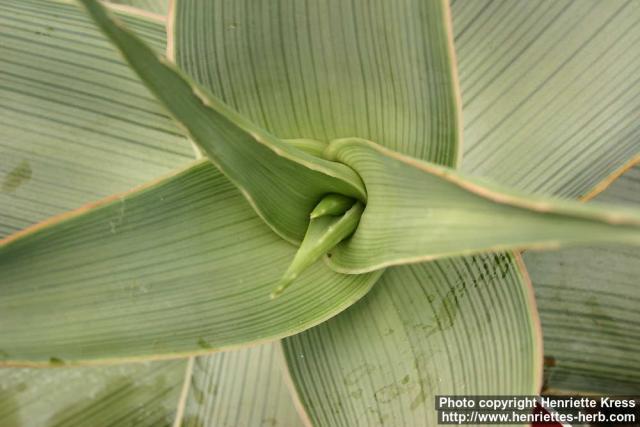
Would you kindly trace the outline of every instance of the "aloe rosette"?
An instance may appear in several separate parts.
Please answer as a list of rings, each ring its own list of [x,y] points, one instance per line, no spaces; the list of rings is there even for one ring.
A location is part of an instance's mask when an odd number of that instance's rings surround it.
[[[640,148],[635,140],[633,90],[623,91],[620,82],[631,76],[635,57],[623,55],[637,5],[593,3],[523,4],[521,12],[504,4],[409,0],[401,2],[255,2],[179,0],[170,3],[165,47],[161,15],[84,0],[81,5],[47,0],[7,1],[0,8],[3,21],[15,18],[1,36],[7,40],[3,76],[6,82],[6,168],[0,250],[0,362],[3,366],[0,417],[13,426],[24,422],[96,425],[126,419],[141,425],[258,425],[262,423],[334,425],[434,425],[433,397],[445,394],[538,394],[543,386],[550,391],[615,392],[621,377],[630,391],[640,379],[627,376],[636,360],[633,333],[625,334],[617,310],[630,314],[637,294],[632,278],[640,242],[640,212],[632,173]],[[604,291],[578,272],[589,257],[614,270]],[[62,390],[55,404],[35,402],[34,396],[55,386]],[[617,360],[591,348],[594,342],[608,342]],[[593,203],[572,202],[571,197],[592,198],[629,170]],[[555,250],[525,253],[539,307],[520,250]],[[619,65],[608,79],[598,75],[612,62]],[[544,360],[539,315],[549,347]],[[500,46],[490,51],[479,41],[487,38]],[[492,29],[495,16],[504,18],[504,28]],[[566,105],[571,97],[584,101],[574,109]],[[27,410],[42,414],[22,421]],[[79,389],[92,398],[77,401]],[[573,77],[566,70],[588,70]],[[84,368],[75,365],[115,365]]]

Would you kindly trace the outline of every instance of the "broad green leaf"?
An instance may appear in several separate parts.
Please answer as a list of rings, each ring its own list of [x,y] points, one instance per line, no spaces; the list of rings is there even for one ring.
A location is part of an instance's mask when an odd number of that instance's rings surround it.
[[[271,302],[268,295],[295,254],[295,248],[274,234],[253,211],[238,190],[208,162],[203,160],[182,171],[127,194],[119,195],[41,224],[0,242],[0,364],[47,365],[61,363],[100,363],[124,360],[205,353],[278,338],[304,330],[333,316],[360,298],[368,291],[379,275],[342,275],[333,272],[320,261],[299,277],[297,285],[277,300]]]
[[[181,425],[183,427],[201,427],[206,426],[227,427],[279,426],[294,427],[303,425],[284,380],[283,364],[284,360],[277,342],[256,347],[194,358]]]
[[[446,1],[407,0],[390,2],[385,0],[321,1],[176,0],[174,14],[169,16],[169,39],[173,41],[173,51],[176,63],[205,87],[243,114],[281,138],[310,138],[326,141],[342,137],[363,137],[409,155],[448,165],[455,165],[459,156],[460,116],[448,5]]]
[[[434,400],[436,395],[511,394],[537,394],[542,378],[542,351],[532,291],[512,256],[496,254],[443,260],[388,269],[379,282],[362,300],[340,315],[301,334],[284,339],[283,345],[295,387],[314,426],[435,426],[437,422]]]
[[[640,215],[638,211],[591,206],[564,200],[522,195],[477,179],[467,178],[450,169],[404,156],[367,141],[356,139],[345,139],[332,142],[326,154],[350,166],[360,174],[367,188],[368,202],[357,229],[351,238],[341,243],[329,253],[330,263],[336,271],[353,273],[369,271],[391,265],[430,260],[443,257],[474,254],[480,252],[531,247],[538,248],[556,247],[562,244],[613,242],[640,244]]]
[[[638,309],[640,302],[640,249],[622,246],[603,246],[544,253],[526,253],[525,259],[534,283],[544,334],[546,373],[546,386],[549,392],[566,391],[611,394],[635,394],[640,386],[640,313]],[[595,200],[599,201],[633,203],[640,207],[640,167],[636,167],[617,180]]]
[[[127,6],[131,6],[131,7],[161,15],[166,15],[168,12],[170,0],[108,0],[108,2],[115,4]]]
[[[170,427],[173,423],[185,373],[186,360],[178,360],[105,367],[81,368],[36,369],[30,368],[0,369],[0,424],[4,427],[80,427],[113,426]]]
[[[464,106],[466,148],[463,169],[519,188],[575,197],[588,197],[592,191],[638,159],[639,152],[637,119],[638,101],[637,69],[640,64],[637,21],[640,17],[640,9],[636,2],[559,1],[521,3],[453,0],[452,5]],[[638,250],[618,246],[576,249],[547,253],[526,253],[525,258],[533,277],[544,330],[548,380],[546,385],[556,390],[609,393],[636,392],[639,380],[635,377],[637,329],[632,323],[634,311],[625,311],[624,307],[632,307],[638,293],[632,278]],[[615,190],[632,182],[622,178],[598,198],[598,202],[633,201],[634,193]]]
[[[289,241],[301,241],[309,222],[308,215],[323,195],[334,192],[366,200],[366,193],[357,174],[346,166],[319,158],[288,144],[257,126],[192,81],[174,67],[164,58],[159,57],[146,44],[116,21],[112,20],[104,8],[94,0],[81,0],[95,22],[120,50],[130,65],[205,153],[243,193],[258,213],[273,230]]]
[[[0,150],[0,238],[54,215],[117,192],[123,191],[163,174],[193,158],[192,149],[159,104],[78,6],[56,1],[30,0],[5,0],[0,5]],[[164,27],[158,23],[120,13],[122,19],[157,50],[164,50]]]
[[[465,140],[463,170],[476,175],[487,176],[507,185],[527,190],[569,197],[581,196],[640,151],[638,117],[640,105],[640,87],[637,71],[640,67],[640,3],[635,1],[563,0],[551,1],[530,1],[452,0],[452,11],[463,103]]]

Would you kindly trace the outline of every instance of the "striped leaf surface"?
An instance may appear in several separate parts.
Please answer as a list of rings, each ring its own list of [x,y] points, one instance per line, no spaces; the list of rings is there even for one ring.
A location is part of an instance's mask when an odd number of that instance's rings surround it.
[[[7,0],[0,4],[0,173],[0,238],[57,214],[114,193],[123,191],[163,174],[193,158],[192,149],[158,103],[78,6],[56,1],[32,0]],[[158,51],[164,49],[164,29],[162,23],[120,14],[127,24]]]
[[[118,48],[131,66],[214,164],[239,188],[252,206],[269,226],[282,237],[293,242],[302,240],[309,222],[308,215],[322,196],[329,193],[339,193],[365,201],[366,192],[357,174],[347,166],[315,156],[286,143],[253,123],[198,85],[168,62],[165,57],[160,57],[140,39],[118,22],[95,0],[81,0],[94,21]]]
[[[226,427],[279,426],[293,427],[302,425],[284,381],[283,360],[278,342],[251,348],[182,360],[153,362],[103,367],[65,367],[54,369],[0,368],[0,424],[4,427],[53,427],[140,426]]]
[[[327,142],[340,137],[363,137],[409,155],[448,165],[455,165],[460,153],[458,148],[460,115],[447,2],[443,0],[430,1],[414,0],[395,2],[376,0],[284,1],[256,2],[248,0],[177,0],[170,21],[169,37],[176,63],[205,87],[243,114],[281,138],[312,138]]]
[[[527,190],[570,197],[581,196],[640,151],[638,111],[640,107],[640,88],[638,71],[640,64],[640,3],[633,0],[609,1],[587,0],[532,1],[452,0],[452,12],[463,102],[465,143],[463,169],[475,175],[489,176],[504,184]]]
[[[4,427],[85,427],[108,426],[168,427],[173,424],[185,372],[186,360],[171,361],[89,368],[62,368],[46,370],[28,368],[0,369],[0,424]]]
[[[327,152],[341,162],[350,166],[360,174],[367,188],[368,202],[357,229],[351,238],[337,245],[329,254],[330,265],[337,271],[353,273],[370,271],[391,265],[431,260],[448,256],[469,255],[481,252],[532,247],[538,248],[555,247],[564,244],[582,244],[594,242],[618,242],[640,245],[640,211],[611,208],[607,206],[586,206],[577,202],[520,194],[478,179],[470,179],[450,169],[404,156],[367,141],[356,139],[333,141]]]
[[[40,366],[61,363],[85,364],[206,353],[296,333],[325,320],[349,306],[369,290],[380,273],[353,276],[334,273],[320,261],[298,278],[298,284],[276,301],[270,301],[269,294],[294,255],[295,248],[274,234],[253,211],[240,192],[207,161],[199,161],[192,166],[144,187],[56,218],[0,243],[0,345],[0,364],[31,364]]]
[[[534,283],[544,334],[546,373],[546,386],[549,392],[568,391],[587,393],[622,394],[635,394],[640,387],[640,374],[637,369],[640,364],[640,314],[638,310],[640,303],[640,290],[638,280],[640,276],[640,251],[636,248],[621,246],[593,247],[545,253],[526,253],[525,259]],[[640,166],[628,172],[616,181],[595,200],[640,205]]]
[[[345,312],[323,324],[282,341],[294,385],[313,424],[317,426],[432,426],[438,424],[433,402],[437,394],[536,394],[540,387],[542,375],[542,348],[531,287],[520,271],[517,260],[507,253],[466,258],[457,258],[387,269],[380,281],[365,298]]]
[[[280,426],[294,427],[303,425],[285,382],[283,367],[284,360],[278,342],[256,347],[194,358],[181,424],[182,427],[198,427],[205,426],[228,427]]]

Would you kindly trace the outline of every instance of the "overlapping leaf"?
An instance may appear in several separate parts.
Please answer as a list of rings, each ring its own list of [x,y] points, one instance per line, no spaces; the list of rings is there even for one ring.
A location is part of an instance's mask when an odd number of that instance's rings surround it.
[[[390,265],[429,260],[447,256],[466,255],[487,251],[531,247],[556,247],[561,244],[593,242],[620,242],[640,244],[640,216],[636,211],[589,206],[563,200],[521,195],[480,180],[464,177],[451,170],[394,153],[370,142],[356,139],[334,141],[329,148],[330,154],[340,161],[354,168],[363,177],[369,196],[367,206],[356,231],[350,239],[341,243],[329,254],[331,265],[339,271],[352,272],[370,271]]]
[[[7,0],[0,4],[0,167],[0,238],[55,214],[79,207],[83,204],[132,187],[163,174],[193,158],[192,149],[159,104],[77,5],[62,2],[38,0]],[[157,50],[164,50],[164,27],[156,22],[120,13],[127,24]]]
[[[442,7],[438,2],[406,2],[395,8],[383,2],[319,3],[315,2],[277,3],[277,7],[239,2],[202,2],[181,0],[176,2],[175,41],[177,63],[224,100],[277,135],[285,137],[307,136],[327,140],[337,137],[359,135],[406,153],[446,164],[455,164],[455,156],[435,153],[457,153],[457,135],[452,133],[452,115],[446,115],[446,100],[455,98],[447,84],[449,72],[430,73],[439,61],[428,61],[443,44],[428,44],[426,40],[446,41],[437,26],[423,23],[439,14],[428,9]],[[355,305],[343,318],[356,318],[361,321],[334,321],[313,330],[332,338],[348,329],[352,334],[339,342],[330,339],[303,353],[291,352],[296,364],[293,375],[309,373],[314,379],[305,383],[306,389],[298,388],[304,402],[319,405],[312,417],[315,423],[324,416],[332,420],[341,405],[366,409],[365,401],[346,393],[323,400],[316,397],[334,393],[333,384],[340,386],[345,373],[340,369],[357,362],[387,365],[395,363],[413,366],[411,351],[402,352],[394,343],[385,346],[381,332],[367,327],[361,340],[355,339],[368,322],[387,320],[380,313],[393,313],[396,309],[382,293],[374,291],[366,300],[375,299],[375,304]],[[502,335],[506,346],[491,354],[495,361],[511,361],[512,355],[518,352],[520,364],[502,378],[505,384],[487,386],[488,390],[501,390],[507,383],[523,393],[533,393],[539,385],[539,376],[534,367],[541,361],[535,340],[535,321],[530,318],[530,296],[511,258],[484,257],[465,261],[474,266],[469,269],[462,264],[451,267],[451,284],[446,276],[431,276],[432,281],[440,284],[444,295],[451,291],[453,282],[475,279],[500,292],[500,298],[510,310],[510,335]],[[420,356],[418,375],[408,369],[403,375],[411,373],[410,379],[397,385],[407,396],[407,390],[416,395],[408,399],[387,402],[385,410],[402,411],[418,396],[416,426],[434,418],[416,386],[425,370],[435,367],[427,362],[432,342],[426,341],[425,354]],[[419,304],[428,304],[421,287],[430,284],[429,279],[419,275],[412,284],[412,289],[401,297]],[[364,372],[356,390],[366,395],[373,383],[385,385],[389,378],[379,377],[380,372]],[[459,358],[467,356],[473,351],[463,345],[467,342],[449,337],[453,364],[463,363]],[[416,312],[415,324],[423,321],[426,330],[449,312],[440,305],[437,316],[429,311],[422,317]],[[386,277],[388,292],[403,292],[403,275]],[[359,418],[360,413],[341,415],[348,425],[377,420],[374,414]],[[471,388],[470,379],[450,371],[457,384]],[[315,365],[303,366],[307,356],[325,368],[318,377]],[[466,301],[473,305],[486,303],[481,292]],[[441,114],[424,114],[425,99]],[[401,90],[393,93],[386,72],[394,73],[393,83]],[[377,348],[367,348],[371,343],[380,343],[388,352],[388,358]],[[405,325],[399,323],[396,334],[403,336]],[[429,37],[420,36],[421,31],[436,32]],[[427,410],[430,416],[420,419],[421,410]],[[413,61],[392,60],[405,55]],[[490,362],[476,370],[492,369]],[[388,45],[376,42],[376,37],[384,38]],[[512,336],[518,336],[518,342],[508,341]],[[396,105],[385,105],[392,97]],[[343,357],[331,359],[335,351]],[[433,382],[433,390],[443,383]],[[475,322],[486,318],[481,313]],[[435,92],[444,96],[426,96]],[[419,345],[420,335],[412,344]],[[425,81],[421,76],[433,76]]]
[[[623,246],[584,248],[545,253],[526,253],[525,258],[535,286],[545,340],[546,386],[550,392],[565,391],[612,394],[632,394],[639,389],[640,379],[637,368],[640,364],[638,340],[640,336],[640,318],[637,308],[639,304],[640,249]],[[598,197],[597,201],[640,204],[640,168],[636,167],[620,178],[608,189]]]
[[[536,392],[538,351],[530,299],[513,259],[488,256],[450,262],[444,261],[394,269],[385,277],[383,285],[352,311],[322,327],[289,341],[287,350],[298,389],[313,420],[321,424],[354,425],[358,422],[391,424],[409,422],[415,425],[433,420],[433,413],[423,403],[433,397],[423,390],[426,383],[435,391],[500,393],[507,389],[527,394]],[[449,144],[458,139],[450,134],[441,139],[437,121],[450,122],[441,129],[451,129],[452,111],[433,104],[428,107],[443,114],[426,125],[424,120],[408,125],[411,114],[429,109],[402,109],[421,97],[397,82],[409,83],[398,76],[421,67],[385,63],[385,55],[376,55],[380,45],[375,24],[386,18],[395,24],[401,21],[410,32],[423,27],[409,25],[415,20],[443,15],[425,13],[427,2],[409,2],[403,11],[419,12],[409,19],[405,13],[387,14],[385,3],[373,4],[369,14],[352,14],[361,4],[337,3],[339,7],[323,9],[324,5],[300,3],[264,13],[257,7],[246,11],[242,2],[212,3],[210,7],[218,13],[189,14],[187,22],[206,23],[213,18],[223,25],[210,26],[215,34],[215,62],[205,59],[195,66],[193,51],[186,54],[191,70],[202,82],[210,78],[215,93],[279,136],[311,136],[325,140],[337,136],[365,136],[404,152],[432,160],[453,164],[455,146]],[[323,86],[331,94],[326,98],[309,104],[281,101],[286,96],[293,98],[318,91],[318,82],[330,78],[325,75],[315,80],[293,72],[286,60],[289,56],[299,64],[311,63],[322,58],[346,58],[345,76],[369,63],[376,77],[363,75],[363,80],[339,78]],[[290,38],[297,43],[304,42],[327,47],[328,54],[315,56],[314,51],[283,49],[283,35],[270,32],[271,26],[252,26],[235,18],[246,16],[253,20],[280,18],[274,14],[284,12],[296,17],[283,26],[283,31],[305,36]],[[72,266],[80,272],[76,286],[93,270],[67,261],[73,257],[65,246],[65,236],[59,234],[53,250],[62,248],[65,255],[49,261],[51,265]],[[365,54],[355,59],[336,53],[345,40],[336,29],[354,32],[358,51]],[[391,24],[389,32],[382,32],[387,53],[404,52],[410,41],[395,38]],[[444,83],[424,86],[428,92],[445,88],[439,96],[425,98],[446,103],[454,97],[447,89],[449,73],[444,72]],[[376,94],[369,102],[342,103],[349,91],[357,95]],[[129,225],[130,217],[120,223],[115,203],[112,210],[116,234]],[[491,342],[482,364],[471,358],[474,350]],[[377,328],[383,319],[398,326],[383,343],[380,337],[390,331]],[[253,68],[229,68],[229,64],[254,62],[252,66],[266,64],[259,73],[253,74]],[[20,181],[26,170],[19,162],[14,174],[9,174],[9,184]],[[304,109],[309,106],[329,119],[312,122]],[[426,130],[432,138],[421,138],[426,141],[440,141],[430,146],[420,145],[414,136]],[[285,59],[285,73],[277,73],[282,70],[270,54],[279,52]],[[407,310],[413,303],[429,301],[430,310]],[[316,31],[313,25],[338,23],[333,31]],[[343,61],[324,63],[326,69],[342,71]],[[388,108],[379,101],[390,99],[384,94],[393,94],[396,104]],[[295,13],[301,11],[334,13],[344,19],[327,19],[323,13]],[[112,257],[105,270],[111,273],[119,257]],[[122,241],[132,245],[141,234],[132,234]],[[308,29],[296,25],[316,15]],[[227,71],[211,70],[213,64],[225,64]],[[412,65],[435,56],[429,51]],[[366,131],[356,133],[348,126],[363,126]],[[126,245],[120,243],[108,249],[115,253]],[[275,76],[283,75],[292,80],[282,84]],[[295,125],[284,124],[287,116],[296,118]],[[348,19],[355,20],[355,29],[343,25]],[[334,382],[351,374],[351,383]],[[475,327],[485,339],[475,342]],[[79,346],[81,352],[95,343],[85,342]],[[512,375],[505,377],[503,369],[507,362]],[[172,268],[175,259],[159,260]],[[145,261],[137,260],[128,267],[135,269]],[[502,304],[495,322],[494,308],[496,304]],[[252,82],[261,82],[258,89],[248,90]],[[210,39],[199,40],[200,46],[210,46]],[[302,128],[314,130],[309,134],[296,134]],[[388,136],[395,133],[403,136],[391,142]],[[165,242],[157,236],[152,236],[152,243]],[[174,231],[175,222],[170,222],[167,233]],[[196,4],[179,0],[178,10],[186,4]],[[320,378],[315,377],[318,369],[327,374]],[[156,210],[157,206],[151,203],[144,210]],[[360,328],[368,322],[369,327],[360,335]],[[174,203],[171,208],[179,210],[185,207]],[[16,259],[26,262],[26,252]],[[321,386],[330,391],[319,394]],[[379,83],[394,81],[389,87]],[[230,228],[239,236],[240,228]],[[494,342],[505,343],[497,349]],[[238,51],[238,58],[228,59]],[[384,75],[387,69],[394,78]],[[513,330],[519,331],[514,341]],[[154,247],[141,245],[149,251]],[[256,45],[265,47],[254,51]],[[539,189],[530,183],[528,188]],[[175,280],[179,275],[168,275]],[[207,245],[195,244],[202,249]],[[442,4],[434,2],[436,9]],[[204,340],[199,345],[210,344]]]
[[[284,380],[283,361],[278,342],[257,347],[195,358],[192,371],[181,424],[184,427],[218,426],[239,427],[248,427],[261,425],[294,427],[303,425]]]
[[[73,427],[119,425],[131,425],[147,427],[170,426],[174,419],[185,371],[186,360],[90,368],[64,368],[45,370],[26,368],[0,369],[0,424],[4,427]]]
[[[310,330],[283,341],[289,367],[295,386],[314,425],[323,426],[430,426],[438,424],[433,402],[436,395],[502,394],[506,392],[517,394],[536,394],[541,384],[541,344],[532,292],[512,255],[495,254],[468,258],[459,258],[390,268],[367,296],[344,313]]]
[[[278,1],[258,2],[247,0],[176,0],[174,16],[170,18],[170,34],[176,63],[206,88],[255,122],[282,138],[312,138],[327,142],[336,138],[357,136],[369,139],[400,152],[442,164],[455,165],[459,156],[459,104],[447,3],[442,0],[430,1],[414,0],[395,2],[383,0]]]
[[[490,177],[503,184],[527,190],[570,197],[581,196],[640,152],[638,112],[640,105],[640,86],[638,82],[640,27],[640,4],[636,1],[562,0],[550,2],[539,1],[519,2],[483,0],[452,0],[456,52],[459,59],[460,83],[464,107],[465,152],[462,167],[468,173]]]
[[[468,2],[453,0],[452,6],[465,114],[465,140],[468,148],[463,164],[465,171],[487,176],[525,190],[546,192],[575,197],[588,195],[592,190],[616,178],[618,171],[637,160],[640,149],[636,116],[639,105],[637,78],[640,7],[634,2],[561,1],[517,4],[487,1]],[[609,246],[526,254],[525,258],[534,278],[544,328],[549,387],[576,392],[621,392],[637,388],[633,375],[635,334],[633,326],[615,327],[626,306],[635,300],[638,291],[628,281],[637,249]],[[597,201],[632,201],[632,194],[612,189],[615,195],[612,200],[605,192]],[[626,178],[617,185],[629,185]]]
[[[334,273],[320,261],[298,279],[298,285],[275,302],[269,302],[269,293],[293,257],[295,248],[271,232],[255,214],[238,190],[207,161],[200,161],[189,168],[128,194],[113,197],[94,206],[76,211],[27,231],[3,242],[0,250],[0,362],[45,365],[52,363],[88,363],[209,352],[296,333],[335,315],[365,294],[377,278],[377,274],[352,276]]]
[[[111,18],[96,1],[82,0],[96,23],[121,51],[133,69],[140,75],[151,90],[183,126],[190,136],[225,175],[238,186],[261,217],[280,235],[286,239],[294,242],[302,239],[308,224],[308,215],[323,195],[334,192],[365,200],[366,193],[358,176],[346,166],[319,158],[286,143],[257,126],[206,91],[176,69],[163,58],[159,57],[137,37]]]

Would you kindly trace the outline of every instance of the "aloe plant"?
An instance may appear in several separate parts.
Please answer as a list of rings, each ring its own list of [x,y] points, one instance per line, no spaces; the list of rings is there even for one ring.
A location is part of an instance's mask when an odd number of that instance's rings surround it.
[[[0,244],[0,425],[427,425],[436,424],[435,394],[631,393],[638,390],[637,309],[638,246],[640,239],[639,181],[637,50],[639,8],[638,2],[517,2],[409,0],[400,2],[177,0],[172,2],[133,0],[130,5],[102,5],[96,1],[6,0],[0,5],[2,120]]]

